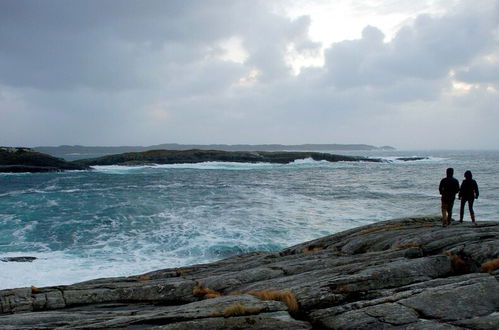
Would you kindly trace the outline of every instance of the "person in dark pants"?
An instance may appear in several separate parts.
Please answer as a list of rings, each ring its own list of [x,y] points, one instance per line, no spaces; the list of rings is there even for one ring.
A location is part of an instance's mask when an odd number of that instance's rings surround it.
[[[443,226],[451,225],[450,224],[452,217],[452,211],[456,195],[459,191],[459,184],[458,180],[453,177],[454,169],[449,167],[446,171],[446,178],[444,178],[440,181],[439,190],[441,196],[441,202],[442,222]]]
[[[464,222],[463,221],[465,204],[468,202],[468,205],[471,219],[473,224],[475,224],[475,216],[474,212],[473,207],[474,200],[478,198],[479,194],[478,186],[476,181],[472,179],[472,175],[471,171],[467,170],[464,174],[465,179],[462,182],[459,193],[459,199],[461,200],[460,213],[460,223]]]

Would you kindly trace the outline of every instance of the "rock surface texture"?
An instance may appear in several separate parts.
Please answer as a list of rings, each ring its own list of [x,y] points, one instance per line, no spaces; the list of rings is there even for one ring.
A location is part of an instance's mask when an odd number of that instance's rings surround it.
[[[353,229],[294,246],[279,252],[257,252],[240,255],[209,264],[161,270],[135,276],[99,279],[66,286],[21,288],[0,291],[0,329],[53,328],[61,329],[142,328],[173,329],[212,329],[225,328],[250,329],[499,329],[499,222],[481,222],[475,226],[467,223],[441,227],[439,219],[427,217],[391,220]]]

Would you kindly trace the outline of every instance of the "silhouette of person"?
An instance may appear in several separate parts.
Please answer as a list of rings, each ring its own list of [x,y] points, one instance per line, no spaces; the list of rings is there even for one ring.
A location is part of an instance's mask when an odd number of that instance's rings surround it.
[[[459,184],[458,180],[453,177],[454,172],[453,168],[448,168],[446,171],[446,177],[441,180],[439,186],[439,191],[441,195],[441,202],[442,222],[443,226],[450,225],[452,218],[452,211],[456,195],[459,191]]]
[[[461,200],[460,211],[460,223],[463,223],[464,211],[466,202],[468,202],[468,205],[471,219],[473,224],[475,224],[475,216],[474,212],[473,207],[474,200],[478,198],[479,194],[478,186],[476,180],[472,179],[472,175],[471,171],[467,170],[464,174],[465,179],[462,182],[459,193],[459,199]]]

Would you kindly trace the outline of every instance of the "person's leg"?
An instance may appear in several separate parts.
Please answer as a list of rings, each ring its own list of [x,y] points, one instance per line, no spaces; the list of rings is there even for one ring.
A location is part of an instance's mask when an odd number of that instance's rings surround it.
[[[442,200],[441,203],[442,222],[442,225],[445,226],[447,221],[447,211],[448,207],[446,202]]]
[[[452,200],[447,202],[448,207],[447,214],[447,224],[450,225],[452,218],[452,212],[454,201],[455,200]]]
[[[475,223],[475,216],[473,208],[474,199],[470,199],[468,202],[469,209],[470,215],[472,222],[473,223]]]
[[[461,200],[460,207],[460,220],[459,220],[462,224],[464,216],[464,212],[466,201],[463,197]]]

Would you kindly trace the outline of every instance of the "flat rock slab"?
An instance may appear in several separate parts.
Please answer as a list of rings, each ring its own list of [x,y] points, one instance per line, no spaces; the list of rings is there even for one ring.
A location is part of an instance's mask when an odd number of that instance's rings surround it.
[[[97,279],[71,285],[39,288],[32,287],[0,291],[0,329],[54,328],[59,329],[147,328],[170,329],[216,329],[220,328],[259,329],[485,329],[499,329],[499,234],[499,222],[481,222],[475,226],[465,223],[442,227],[438,217],[396,219],[356,228],[291,247],[280,252],[256,252],[244,254],[208,264],[156,271],[136,276]]]

